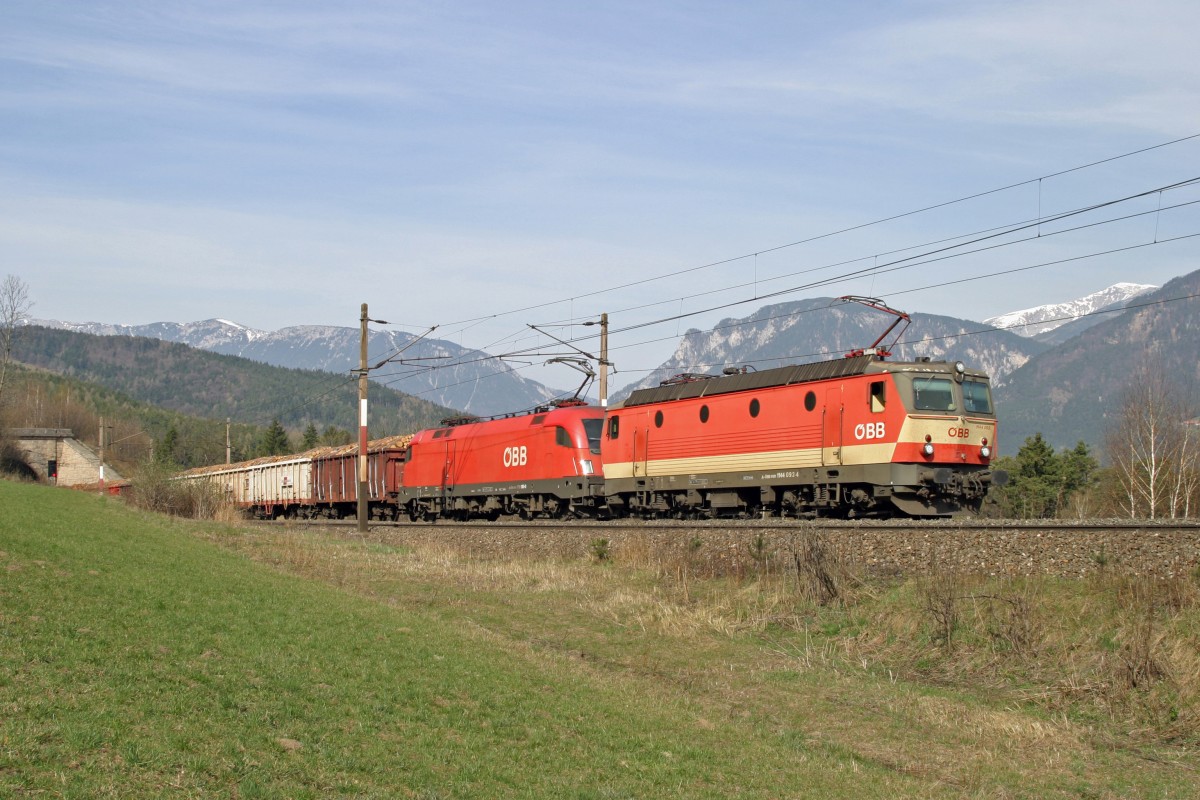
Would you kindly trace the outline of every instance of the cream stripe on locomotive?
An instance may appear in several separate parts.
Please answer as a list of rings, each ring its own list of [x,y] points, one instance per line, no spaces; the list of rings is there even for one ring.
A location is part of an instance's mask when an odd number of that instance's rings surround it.
[[[995,442],[996,421],[992,419],[954,416],[926,415],[911,415],[906,418],[899,435],[900,442],[924,442],[925,435],[930,435],[933,443],[980,446],[985,437],[990,442]]]
[[[608,463],[604,465],[606,479],[642,477],[655,477],[684,474],[704,474],[730,472],[758,472],[832,466],[855,465],[890,461],[896,444],[890,442],[870,445],[850,445],[839,448],[812,448],[703,457]]]

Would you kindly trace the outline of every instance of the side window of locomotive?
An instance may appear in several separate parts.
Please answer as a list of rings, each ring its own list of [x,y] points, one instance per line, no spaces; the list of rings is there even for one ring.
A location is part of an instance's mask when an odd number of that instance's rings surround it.
[[[556,444],[560,446],[572,447],[573,443],[567,430],[561,426],[555,426],[555,432]]]
[[[870,403],[871,411],[875,413],[880,413],[885,410],[886,400],[886,381],[875,381],[870,383]]]
[[[956,410],[954,399],[953,382],[947,378],[925,377],[915,377],[913,381],[914,405],[915,410],[942,411],[952,411]]]
[[[618,439],[619,433],[619,417],[615,416],[609,417],[609,426],[608,435],[611,440],[614,440]]]
[[[993,413],[988,384],[981,381],[965,380],[962,387],[965,412],[989,415]]]
[[[600,441],[603,430],[603,419],[583,419],[583,424],[584,430],[587,440],[588,447],[591,453],[596,454],[600,454]]]

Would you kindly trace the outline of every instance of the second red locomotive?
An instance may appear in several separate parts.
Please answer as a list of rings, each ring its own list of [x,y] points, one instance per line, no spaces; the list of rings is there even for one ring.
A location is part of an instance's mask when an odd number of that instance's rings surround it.
[[[603,426],[603,409],[574,401],[543,408],[530,414],[483,421],[467,418],[415,434],[405,453],[405,467],[398,502],[413,520],[443,516],[462,519],[481,517],[494,519],[505,513],[526,517],[597,516],[604,499],[604,478],[600,455],[600,437]]]

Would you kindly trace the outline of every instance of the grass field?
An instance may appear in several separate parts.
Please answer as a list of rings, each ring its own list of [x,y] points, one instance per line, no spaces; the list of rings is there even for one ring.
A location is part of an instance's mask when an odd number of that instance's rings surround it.
[[[951,593],[972,598],[949,622],[937,616],[937,581],[853,586],[853,599],[819,606],[786,573],[715,581],[648,553],[581,562],[479,559],[448,549],[411,549],[399,534],[373,539],[184,522],[132,511],[111,499],[0,481],[0,797],[563,797],[567,798],[1188,797],[1200,796],[1193,696],[1197,617],[1194,586],[1148,588],[1114,578],[1104,585],[982,585],[956,578]]]

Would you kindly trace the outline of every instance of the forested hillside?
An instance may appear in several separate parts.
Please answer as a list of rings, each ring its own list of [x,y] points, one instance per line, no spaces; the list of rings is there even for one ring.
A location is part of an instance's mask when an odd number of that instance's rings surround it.
[[[181,466],[195,466],[222,462],[225,457],[226,421],[192,416],[146,404],[100,385],[16,364],[10,374],[0,419],[0,428],[62,428],[72,430],[78,439],[94,449],[98,448],[99,429],[102,422],[106,429],[106,459],[125,475],[153,454]],[[233,459],[249,458],[257,454],[268,426],[235,422],[229,428]],[[341,431],[344,438],[351,435],[349,431]],[[300,437],[292,438],[299,445]]]
[[[182,345],[144,338],[103,337],[33,326],[22,328],[16,339],[13,353],[15,360],[50,372],[103,386],[122,398],[121,402],[136,402],[194,417],[220,421],[222,448],[225,417],[240,423],[265,426],[276,420],[293,431],[301,431],[311,424],[321,431],[331,426],[356,431],[358,424],[357,382],[354,376],[275,367],[241,358],[215,354]],[[381,437],[424,428],[458,412],[373,384],[370,391],[370,436]]]

